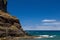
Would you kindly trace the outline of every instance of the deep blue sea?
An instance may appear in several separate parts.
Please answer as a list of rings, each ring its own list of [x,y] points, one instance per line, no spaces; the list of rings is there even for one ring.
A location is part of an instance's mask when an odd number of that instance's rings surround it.
[[[24,39],[27,40],[60,40],[60,31],[51,31],[53,30],[49,31],[45,30],[46,31],[38,30],[26,30],[26,31],[29,35],[38,36],[43,37],[41,38],[30,39]],[[46,38],[45,39],[45,37],[46,37]]]

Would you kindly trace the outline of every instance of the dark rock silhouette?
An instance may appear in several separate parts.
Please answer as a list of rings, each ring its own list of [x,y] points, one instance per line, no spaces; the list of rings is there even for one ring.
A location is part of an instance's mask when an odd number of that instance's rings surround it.
[[[0,10],[5,11],[3,12],[7,12],[7,0],[0,0]]]

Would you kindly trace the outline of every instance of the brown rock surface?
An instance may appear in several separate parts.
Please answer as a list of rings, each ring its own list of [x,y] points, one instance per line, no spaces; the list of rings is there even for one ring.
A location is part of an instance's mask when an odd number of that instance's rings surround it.
[[[25,36],[26,34],[23,30],[19,21],[16,17],[12,16],[8,13],[6,13],[0,10],[0,36],[7,36],[5,35],[10,36]]]

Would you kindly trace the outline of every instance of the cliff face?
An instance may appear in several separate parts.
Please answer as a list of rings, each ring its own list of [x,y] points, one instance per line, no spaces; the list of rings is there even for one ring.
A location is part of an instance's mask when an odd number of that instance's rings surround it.
[[[12,16],[9,14],[2,11],[0,11],[0,36],[25,36],[26,34],[23,30],[20,23],[19,22],[19,21],[16,17]]]

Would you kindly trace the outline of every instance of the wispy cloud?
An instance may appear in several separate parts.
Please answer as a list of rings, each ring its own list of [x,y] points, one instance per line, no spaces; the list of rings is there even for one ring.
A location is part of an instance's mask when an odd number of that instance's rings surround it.
[[[55,22],[57,20],[53,20],[51,19],[52,20],[45,19],[41,21],[44,22]]]
[[[60,21],[54,20],[42,20],[43,25],[60,25]]]
[[[46,20],[41,20],[42,22],[40,24],[32,26],[33,25],[29,26],[25,26],[24,29],[27,30],[60,30],[60,21],[54,20],[48,20],[44,19]]]
[[[24,29],[25,30],[60,30],[60,27],[48,26],[34,26],[36,27],[32,26],[27,26],[29,27],[25,26]]]

